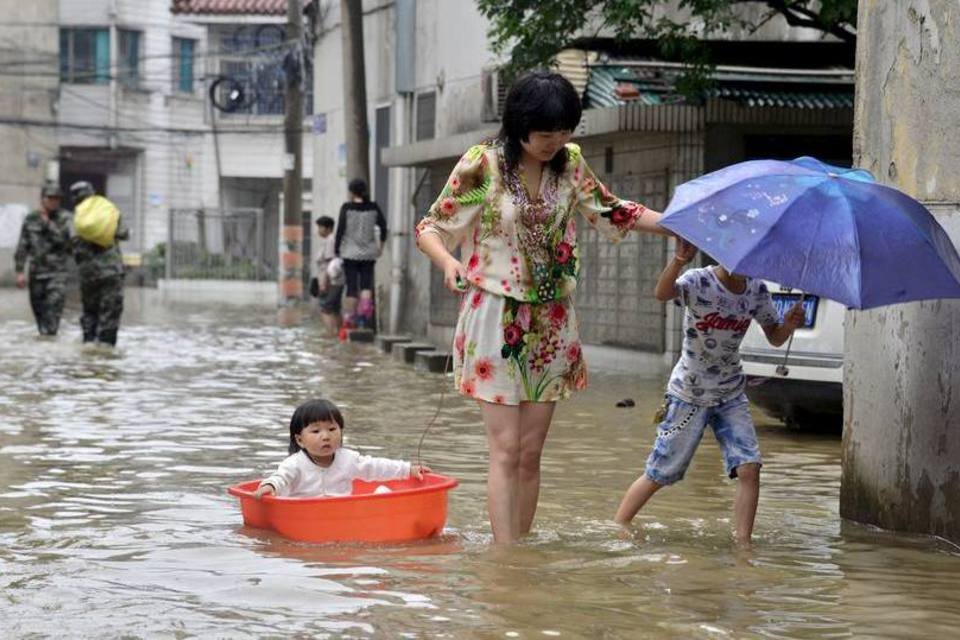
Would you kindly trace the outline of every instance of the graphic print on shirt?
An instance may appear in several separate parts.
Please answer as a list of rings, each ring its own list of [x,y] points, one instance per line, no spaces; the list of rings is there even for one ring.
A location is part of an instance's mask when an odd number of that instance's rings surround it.
[[[675,303],[685,308],[684,321],[684,342],[681,356],[672,373],[668,386],[668,392],[687,402],[703,405],[713,405],[728,400],[742,392],[744,381],[739,355],[739,347],[752,320],[756,319],[763,326],[779,322],[779,317],[772,303],[771,297],[762,281],[748,278],[745,291],[740,294],[731,293],[721,284],[711,267],[685,271],[676,281],[677,296]]]

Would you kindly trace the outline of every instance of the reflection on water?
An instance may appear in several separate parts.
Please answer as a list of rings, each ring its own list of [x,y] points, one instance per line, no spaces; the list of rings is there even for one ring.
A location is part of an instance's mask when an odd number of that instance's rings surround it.
[[[753,551],[736,550],[730,538],[733,485],[724,478],[717,445],[707,436],[684,483],[659,493],[638,517],[636,538],[622,540],[610,519],[622,493],[642,467],[654,430],[650,418],[662,395],[663,374],[629,376],[594,371],[590,390],[560,407],[545,453],[542,499],[535,536],[512,548],[491,548],[484,510],[485,445],[477,409],[451,394],[424,447],[425,463],[462,481],[452,495],[446,535],[423,543],[383,546],[300,544],[242,526],[238,507],[224,488],[269,471],[286,453],[286,420],[303,398],[325,394],[344,407],[349,444],[375,454],[413,458],[421,431],[434,412],[443,377],[415,373],[366,345],[340,345],[324,339],[314,317],[288,327],[273,310],[163,305],[155,292],[130,290],[118,352],[81,349],[75,309],[68,310],[64,332],[56,341],[36,340],[24,292],[0,291],[0,587],[2,598],[1,637],[402,637],[499,638],[950,637],[960,622],[960,555],[934,541],[883,534],[838,520],[839,438],[789,433],[757,415],[766,463]],[[613,408],[625,396],[636,399],[636,408]]]

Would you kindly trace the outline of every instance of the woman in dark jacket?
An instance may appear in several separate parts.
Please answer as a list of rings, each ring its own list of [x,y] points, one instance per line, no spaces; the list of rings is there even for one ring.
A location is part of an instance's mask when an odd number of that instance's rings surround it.
[[[342,205],[336,231],[335,252],[343,261],[346,291],[343,309],[344,327],[371,326],[374,312],[373,294],[375,262],[380,255],[387,236],[387,227],[385,217],[377,204],[369,199],[367,183],[356,177],[348,183],[348,200]]]

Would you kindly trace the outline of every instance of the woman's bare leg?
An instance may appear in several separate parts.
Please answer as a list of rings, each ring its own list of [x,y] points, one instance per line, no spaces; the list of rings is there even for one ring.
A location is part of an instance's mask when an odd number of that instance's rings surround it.
[[[495,543],[507,543],[515,541],[520,535],[518,502],[519,492],[519,472],[521,445],[521,407],[496,404],[480,401],[481,413],[486,431],[489,451],[489,467],[487,483],[487,508]]]
[[[519,507],[519,534],[524,535],[530,532],[538,504],[540,484],[540,467],[541,457],[547,435],[550,427],[556,402],[525,402],[520,404],[520,444],[518,509]]]

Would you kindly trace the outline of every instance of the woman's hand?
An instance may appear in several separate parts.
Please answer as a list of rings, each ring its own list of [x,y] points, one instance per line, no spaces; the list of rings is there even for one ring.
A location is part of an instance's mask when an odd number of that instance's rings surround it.
[[[444,274],[444,285],[451,291],[458,294],[463,292],[466,288],[467,284],[467,273],[465,268],[460,261],[451,256],[444,264],[443,270]]]
[[[253,497],[259,501],[264,495],[276,495],[276,490],[272,485],[268,484],[261,484],[254,493]]]
[[[675,258],[682,263],[688,263],[695,257],[698,251],[697,247],[683,238],[677,237],[675,252]]]
[[[424,473],[431,473],[432,471],[430,468],[424,465],[411,465],[410,474],[411,479],[423,480]]]

